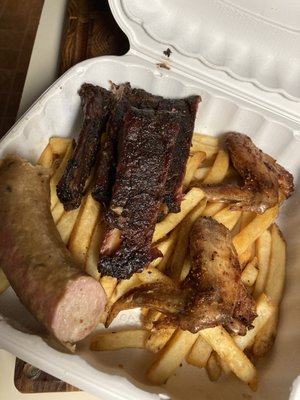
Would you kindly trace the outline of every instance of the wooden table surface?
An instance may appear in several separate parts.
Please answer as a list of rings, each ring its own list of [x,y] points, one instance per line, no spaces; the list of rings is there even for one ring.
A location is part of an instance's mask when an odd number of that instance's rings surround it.
[[[98,56],[111,55],[120,55],[125,54],[128,50],[129,46],[127,38],[116,23],[110,11],[107,0],[69,0],[67,10],[65,24],[65,29],[62,46],[61,59],[59,74],[61,74],[80,61]],[[78,389],[46,373],[19,359],[16,359],[16,363],[14,380],[16,388],[22,393],[61,392],[68,391],[77,391]]]

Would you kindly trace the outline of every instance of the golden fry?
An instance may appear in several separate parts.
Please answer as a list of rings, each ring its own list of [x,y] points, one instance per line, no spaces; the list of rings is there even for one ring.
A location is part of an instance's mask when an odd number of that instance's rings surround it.
[[[257,257],[254,257],[245,267],[242,272],[241,277],[241,279],[244,285],[248,287],[252,287],[254,284],[256,280],[258,275],[258,271],[257,266],[258,262]]]
[[[108,300],[110,299],[116,287],[118,282],[116,278],[109,276],[104,276],[100,278],[100,283],[104,290],[106,294]]]
[[[217,353],[213,352],[211,353],[206,365],[206,369],[209,379],[213,382],[217,381],[220,377],[222,372],[222,369],[218,361],[218,357]]]
[[[218,137],[215,136],[198,133],[194,133],[192,137],[192,142],[193,144],[197,143],[201,143],[216,147],[220,146],[219,145],[219,141]]]
[[[204,216],[212,217],[221,210],[225,208],[226,206],[226,204],[221,202],[208,202],[205,209],[204,210],[202,214]]]
[[[197,181],[203,181],[203,180],[206,176],[210,170],[212,168],[210,167],[200,167],[195,171],[193,179]]]
[[[256,251],[258,262],[258,267],[259,271],[257,277],[253,294],[254,298],[257,298],[264,290],[269,269],[271,253],[271,235],[270,231],[266,230],[259,237],[256,242]]]
[[[90,346],[90,350],[95,351],[106,351],[119,350],[125,348],[144,348],[145,341],[150,333],[146,330],[142,329],[131,329],[129,330],[120,331],[116,332],[103,332],[98,334],[93,337]]]
[[[199,335],[193,346],[187,356],[186,359],[187,362],[197,367],[201,368],[205,367],[210,356],[212,352],[212,348],[208,342],[200,335]]]
[[[183,182],[183,186],[184,188],[188,188],[193,178],[196,171],[204,160],[206,156],[207,155],[203,152],[195,152],[189,156],[187,164],[185,176]]]
[[[173,230],[169,236],[168,236],[163,240],[155,245],[156,248],[162,253],[162,257],[159,257],[153,260],[149,265],[150,269],[151,268],[157,267],[159,270],[163,271],[164,269],[164,265],[167,261],[169,257],[172,253],[175,246],[177,233],[176,235],[176,230],[177,229]]]
[[[170,244],[167,250],[157,267],[157,269],[158,269],[163,272],[166,268],[172,255],[177,242],[177,235],[178,227],[176,227],[171,233],[169,237],[170,237]]]
[[[61,216],[56,224],[56,226],[64,243],[67,245],[77,218],[80,210],[80,208],[66,212],[63,212]],[[55,211],[53,217],[55,221],[56,220]],[[52,212],[52,216],[53,212],[56,208],[56,206]]]
[[[52,137],[49,140],[49,144],[51,148],[53,154],[57,157],[62,157],[66,152],[71,142],[73,142],[73,140],[72,138]]]
[[[147,268],[142,272],[137,274],[139,280],[143,283],[150,283],[161,282],[166,284],[167,285],[174,285],[173,280],[168,276],[159,270],[155,268]]]
[[[68,144],[66,151],[62,160],[59,166],[53,175],[50,180],[50,195],[51,211],[59,201],[56,192],[56,187],[59,181],[63,174],[68,162],[72,155],[74,147],[74,143],[71,140]]]
[[[285,279],[286,265],[286,245],[281,233],[277,225],[273,224],[271,231],[271,253],[269,269],[266,283],[265,288],[265,292],[271,299],[274,305],[279,305],[281,301],[283,295]]]
[[[162,328],[162,329],[150,331],[152,332],[150,334],[146,341],[145,346],[146,349],[154,353],[157,353],[162,350],[167,343],[175,332],[175,329],[171,328]]]
[[[104,232],[103,231],[103,225],[100,219],[99,219],[94,228],[94,229],[88,250],[85,265],[85,269],[86,273],[92,276],[99,281],[100,275],[98,271],[97,266],[99,258],[100,248],[100,246],[102,242]]]
[[[90,192],[86,196],[80,209],[80,212],[77,219],[69,240],[68,247],[75,259],[83,265],[85,264],[87,253],[91,239],[92,233],[95,226],[100,217],[100,204],[93,199],[93,198]]]
[[[172,260],[167,270],[168,274],[175,282],[179,281],[182,269],[188,248],[189,234],[191,228],[194,223],[201,215],[206,205],[206,199],[202,199],[196,206],[182,221],[178,228],[178,232],[176,246],[173,253]]]
[[[57,224],[62,216],[63,216],[64,212],[64,208],[63,204],[59,201],[57,201],[55,205],[51,211],[53,219],[55,223],[56,224]],[[55,195],[56,197],[56,194]]]
[[[186,193],[182,201],[181,206],[181,211],[178,213],[169,213],[164,220],[156,224],[156,225],[153,237],[153,243],[154,243],[161,239],[165,236],[178,225],[193,208],[201,201],[204,196],[204,192],[198,188],[193,188],[188,192]]]
[[[216,154],[218,152],[219,148],[219,142],[218,138],[206,135],[200,134],[194,134],[192,138],[192,144],[190,149],[190,153],[192,154],[196,152],[202,151],[205,152],[207,157],[209,158]]]
[[[213,217],[215,220],[224,225],[230,230],[232,230],[237,223],[241,215],[241,211],[234,211],[230,209],[230,206],[227,206],[216,213]]]
[[[238,255],[240,255],[247,250],[250,245],[255,242],[256,239],[273,223],[276,218],[278,214],[279,208],[277,205],[272,208],[268,209],[265,213],[258,215],[233,238],[233,243]]]
[[[200,331],[200,335],[205,339],[218,354],[220,358],[224,360],[239,379],[250,385],[250,386],[255,391],[257,384],[257,374],[255,368],[251,362],[243,352],[239,348],[236,344],[233,339],[227,331],[221,326],[217,326],[217,327],[205,329]]]
[[[252,324],[253,328],[247,331],[247,335],[243,336],[238,335],[233,338],[235,342],[241,350],[246,350],[244,349],[249,348],[252,346],[257,335],[260,335],[260,332],[275,312],[275,308],[270,298],[263,293],[258,299],[256,308],[257,316]]]
[[[163,348],[157,355],[157,358],[151,366],[147,373],[147,375],[150,381],[155,384],[163,384],[174,374],[176,370],[185,358],[188,353],[196,340],[199,334],[193,334],[187,331],[183,331],[178,328],[171,338]]]
[[[49,144],[45,147],[38,160],[37,163],[38,164],[46,168],[51,168],[54,160],[54,157],[50,143],[47,143]]]
[[[252,243],[243,253],[239,255],[239,261],[242,266],[246,265],[253,257],[254,250],[254,246]],[[240,230],[244,229],[253,219],[255,215],[253,212],[243,211],[241,216],[240,223]]]
[[[221,149],[220,149],[217,154],[216,158],[213,165],[206,176],[203,182],[206,184],[216,184],[222,182],[223,180],[227,174],[229,166],[229,154],[225,151]]]
[[[255,341],[251,350],[254,355],[258,357],[262,357],[267,354],[270,350],[275,340],[277,333],[278,320],[279,316],[278,308],[275,308],[274,311],[255,339]]]

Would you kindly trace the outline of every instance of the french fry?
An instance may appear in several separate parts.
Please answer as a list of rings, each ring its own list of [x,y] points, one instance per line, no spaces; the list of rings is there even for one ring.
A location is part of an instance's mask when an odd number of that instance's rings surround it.
[[[125,348],[144,348],[144,344],[149,334],[148,330],[142,329],[132,329],[115,332],[106,332],[100,333],[94,336],[91,341],[90,346],[90,350],[95,351],[106,351],[119,350]]]
[[[219,148],[219,142],[217,138],[211,136],[199,134],[194,134],[192,138],[192,145],[190,149],[190,153],[194,154],[193,153],[201,151],[205,152],[207,157],[209,158],[216,154],[218,152]]]
[[[199,334],[193,334],[188,331],[183,331],[178,328],[171,338],[158,354],[156,359],[147,372],[147,376],[150,381],[155,384],[163,384],[174,374],[176,370],[185,358],[188,353],[196,340]]]
[[[253,256],[254,249],[254,245],[252,244],[240,255],[239,256],[239,261],[242,266],[246,265],[250,260]],[[240,223],[240,230],[244,229],[253,219],[255,215],[255,214],[251,212],[243,211],[241,216]]]
[[[204,193],[201,189],[197,188],[193,188],[188,192],[186,193],[182,201],[181,206],[181,211],[178,213],[169,213],[164,220],[156,224],[156,225],[153,237],[153,243],[154,243],[161,239],[165,236],[181,222],[185,217],[204,197]]]
[[[255,357],[262,357],[267,354],[270,350],[273,344],[277,334],[277,328],[279,315],[277,307],[274,311],[255,339],[255,341],[251,350]]]
[[[209,379],[213,382],[217,381],[220,377],[222,372],[222,369],[218,361],[218,357],[217,353],[213,352],[212,352],[208,360],[206,365],[206,369]]]
[[[205,339],[218,354],[220,358],[226,362],[237,377],[250,386],[255,391],[257,384],[257,373],[255,368],[251,362],[243,352],[239,348],[236,344],[233,339],[227,331],[221,326],[219,326],[212,328],[208,328],[200,331],[200,335]]]
[[[202,214],[202,216],[208,216],[212,217],[218,212],[226,207],[226,204],[221,202],[208,202],[205,209],[204,210]]]
[[[256,280],[258,275],[258,271],[257,267],[258,263],[257,257],[254,257],[246,266],[243,270],[241,276],[241,280],[245,286],[250,287],[252,287],[254,284]]]
[[[176,329],[170,328],[161,328],[163,329],[155,330],[151,331],[151,332],[145,343],[145,348],[150,351],[154,353],[157,353],[163,349],[174,333]],[[160,317],[160,312],[159,315]]]
[[[71,158],[73,152],[74,146],[74,142],[72,141],[68,143],[66,151],[62,160],[59,166],[50,180],[50,197],[51,211],[59,201],[56,192],[56,187],[59,181],[63,174],[69,159]]]
[[[173,281],[167,276],[158,270],[154,268],[147,268],[142,272],[133,274],[130,279],[125,280],[121,280],[117,285],[114,291],[111,296],[110,303],[112,304],[118,300],[122,296],[131,289],[141,284],[159,282],[163,282],[167,285],[173,285]]]
[[[232,230],[237,223],[241,215],[241,211],[234,211],[230,209],[230,206],[227,206],[216,213],[213,217],[215,220],[224,225],[230,230]]]
[[[100,248],[100,246],[102,242],[104,232],[103,231],[103,225],[99,218],[93,231],[92,236],[88,250],[85,265],[85,269],[86,273],[92,276],[97,280],[101,279],[100,278],[100,274],[98,271],[97,266],[99,258]]]
[[[64,243],[67,245],[70,237],[77,218],[80,210],[80,208],[78,208],[67,212],[63,212],[62,216],[60,217],[56,223],[56,226]],[[55,221],[56,217],[54,217]]]
[[[177,236],[178,228],[180,227],[176,227],[170,234],[168,238],[169,242],[168,247],[163,257],[157,266],[157,268],[161,271],[165,271],[166,267],[167,266],[172,255],[177,242]]]
[[[265,211],[266,212],[262,214],[258,215],[244,228],[233,238],[233,243],[238,255],[240,255],[247,250],[250,245],[255,242],[256,239],[273,223],[276,218],[278,214],[279,207],[277,205]]]
[[[10,284],[3,270],[0,267],[0,294],[4,292],[10,285]]]
[[[180,276],[180,282],[182,282],[187,276],[191,268],[191,260],[188,254],[184,261],[181,271]]]
[[[268,275],[265,287],[265,293],[269,296],[272,301],[274,305],[278,306],[280,303],[284,292],[286,261],[286,245],[281,233],[277,225],[273,223],[271,230],[271,254]]]
[[[154,268],[159,266],[162,262],[163,259],[168,256],[168,253],[172,253],[174,248],[175,244],[176,235],[173,234],[174,230],[172,233],[163,240],[155,245],[156,248],[162,253],[162,257],[159,257],[153,260],[149,265],[150,268]],[[158,268],[162,271],[164,269]]]
[[[57,157],[62,157],[66,152],[70,144],[73,140],[72,138],[55,137],[51,137],[49,140],[49,144],[51,148],[53,154]]]
[[[201,133],[194,133],[192,137],[192,143],[201,143],[216,147],[220,146],[219,145],[219,138],[215,136],[203,134]]]
[[[276,309],[272,302],[270,298],[263,293],[257,300],[256,308],[257,316],[254,320],[252,324],[253,328],[247,331],[246,335],[242,336],[238,335],[234,336],[234,341],[242,351],[252,346],[257,335],[259,335],[262,328],[267,324],[270,319],[274,314]]]
[[[167,285],[174,285],[173,280],[168,276],[159,270],[155,268],[146,268],[143,272],[136,274],[138,275],[138,279],[143,283],[149,283],[162,282],[166,284]]]
[[[192,146],[190,149],[190,154],[192,154],[198,152],[203,152],[207,155],[206,156],[208,159],[216,155],[219,149],[218,147],[203,143],[199,142],[193,142]]]
[[[285,279],[286,259],[286,245],[281,233],[277,225],[273,223],[271,230],[271,253],[270,262],[265,289],[266,296],[269,296],[276,308],[273,314],[256,339],[252,350],[254,355],[259,356],[263,356],[269,351],[272,346],[277,334],[277,328],[279,316],[279,306],[283,296]]]
[[[77,219],[71,234],[69,242],[68,247],[73,256],[77,261],[83,265],[85,264],[85,262],[93,230],[97,222],[100,217],[100,204],[93,199],[93,198],[90,192],[86,196],[80,209],[80,212]]]
[[[64,212],[64,208],[63,204],[59,201],[58,200],[51,211],[53,219],[55,223],[56,225],[62,216],[63,216]]]
[[[39,158],[37,163],[45,168],[51,168],[54,160],[54,156],[50,143],[48,143],[48,144],[44,149]]]
[[[212,352],[212,348],[208,342],[200,335],[199,335],[193,346],[187,356],[186,359],[187,362],[197,367],[201,368],[205,367],[210,356]]]
[[[220,149],[217,154],[216,158],[213,165],[206,176],[203,182],[206,184],[216,184],[222,182],[223,180],[227,174],[229,166],[229,154],[225,151],[221,149]]]
[[[202,213],[205,208],[206,204],[206,200],[202,199],[195,207],[182,221],[178,229],[178,231],[176,247],[173,254],[171,262],[167,270],[168,275],[172,277],[175,282],[179,281],[183,264],[185,259],[188,246],[189,237],[189,233],[192,226]]]
[[[251,347],[257,337],[262,337],[261,334],[263,334],[265,326],[269,324],[270,319],[273,319],[274,314],[276,313],[276,309],[273,304],[269,297],[264,294],[262,294],[257,300],[256,308],[257,316],[252,323],[252,329],[248,330],[245,336],[238,335],[232,336],[235,342],[242,351]],[[221,360],[220,364],[222,368],[225,373],[230,373],[230,368],[225,361]],[[261,352],[263,348],[259,347],[256,351]],[[259,344],[262,345],[261,341]],[[265,348],[263,351],[266,352]],[[262,344],[265,345],[265,343]]]
[[[193,179],[196,181],[203,181],[203,180],[206,176],[210,170],[212,168],[210,167],[200,167],[195,171]]]
[[[153,322],[159,319],[162,313],[154,309],[148,309],[144,308],[142,309],[143,317],[143,325],[146,329],[151,330],[152,330],[153,326]]]
[[[259,272],[256,280],[253,295],[256,299],[264,290],[268,273],[270,261],[271,251],[271,235],[270,231],[266,230],[259,237],[256,242],[256,253],[257,255]]]
[[[206,156],[207,155],[203,152],[196,152],[192,154],[191,154],[188,159],[187,164],[185,176],[183,182],[183,186],[184,188],[188,188],[193,178],[196,171],[204,160]]]
[[[108,299],[110,299],[116,287],[118,282],[116,278],[109,276],[104,276],[100,278],[100,283],[104,290]]]

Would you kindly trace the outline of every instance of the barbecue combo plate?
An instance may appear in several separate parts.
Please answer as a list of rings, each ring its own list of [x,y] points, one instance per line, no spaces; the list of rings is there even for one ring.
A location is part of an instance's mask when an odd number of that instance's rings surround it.
[[[299,194],[300,166],[299,162],[300,144],[300,88],[295,77],[300,75],[300,33],[300,8],[293,0],[285,3],[283,13],[281,2],[268,2],[221,1],[152,1],[151,5],[133,0],[110,0],[110,6],[117,21],[129,38],[132,47],[127,55],[120,57],[105,57],[88,60],[76,65],[51,86],[21,118],[0,142],[0,157],[12,152],[35,162],[51,136],[74,137],[79,133],[81,120],[80,99],[77,92],[85,81],[108,89],[111,81],[118,83],[130,82],[133,87],[140,87],[152,93],[169,97],[182,97],[196,94],[202,97],[196,120],[195,131],[217,136],[229,131],[237,131],[249,135],[257,146],[270,155],[294,175],[296,191],[282,208],[279,223],[288,244],[288,256],[286,290],[281,309],[279,330],[275,345],[269,355],[257,364],[260,379],[258,391],[254,393],[235,378],[227,377],[214,383],[209,382],[203,371],[185,364],[164,386],[151,386],[146,383],[143,372],[149,356],[142,350],[123,350],[117,353],[96,353],[89,351],[89,339],[79,345],[76,355],[65,354],[48,345],[46,340],[36,334],[36,323],[19,302],[11,288],[0,296],[0,347],[60,378],[103,399],[166,399],[181,400],[201,397],[210,398],[235,399],[245,398],[258,399],[274,398],[279,400],[288,398],[293,382],[299,374],[300,349],[299,288],[300,274],[299,261],[300,257],[299,242],[300,210]],[[121,314],[112,326],[134,326],[139,324],[139,311],[130,311]],[[295,384],[291,397],[295,399],[297,388]]]

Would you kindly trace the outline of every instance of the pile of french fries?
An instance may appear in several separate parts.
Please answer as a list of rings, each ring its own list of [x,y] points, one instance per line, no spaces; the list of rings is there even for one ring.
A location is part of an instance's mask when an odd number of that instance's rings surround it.
[[[100,331],[91,340],[90,349],[94,351],[109,351],[127,348],[141,348],[149,350],[154,354],[152,363],[147,373],[148,380],[154,384],[163,384],[175,374],[177,368],[184,362],[200,368],[205,368],[211,381],[216,381],[223,374],[233,373],[255,390],[257,386],[257,372],[253,362],[258,357],[262,357],[270,350],[276,336],[280,304],[284,289],[286,257],[286,244],[278,227],[275,222],[279,211],[278,205],[259,215],[252,213],[231,210],[230,204],[215,202],[208,202],[203,191],[193,186],[195,181],[213,184],[223,182],[235,174],[230,162],[228,153],[221,146],[217,137],[199,134],[194,134],[184,182],[184,196],[180,212],[176,214],[169,213],[164,220],[156,224],[152,243],[161,251],[162,257],[154,260],[143,272],[134,274],[129,280],[120,280],[110,277],[101,277],[97,269],[100,245],[103,237],[103,223],[101,206],[92,199],[90,188],[91,181],[87,183],[84,197],[80,208],[66,213],[56,194],[56,186],[74,149],[74,140],[62,138],[51,138],[41,155],[38,163],[51,170],[50,190],[52,215],[62,239],[73,255],[80,263],[85,271],[99,281],[105,290],[108,300],[107,310],[101,321],[105,324],[111,305],[129,290],[141,284],[153,282],[163,282],[168,285],[180,283],[186,276],[191,266],[188,251],[188,239],[190,228],[199,216],[210,216],[226,226],[232,233],[233,242],[243,270],[241,278],[244,284],[252,294],[257,304],[257,317],[245,336],[230,335],[222,326],[201,330],[195,334],[176,328],[154,329],[153,322],[161,317],[160,313],[151,309],[141,309],[142,327],[115,331]],[[0,269],[0,290],[5,290],[9,283]]]

